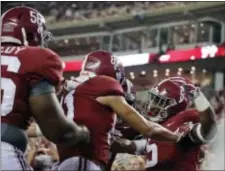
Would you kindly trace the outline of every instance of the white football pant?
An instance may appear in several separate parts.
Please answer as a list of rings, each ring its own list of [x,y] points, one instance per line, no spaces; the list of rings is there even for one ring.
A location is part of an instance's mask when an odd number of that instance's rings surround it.
[[[10,170],[10,171],[14,170],[23,171],[32,171],[32,168],[27,164],[26,160],[22,151],[8,143],[1,141],[1,170]]]

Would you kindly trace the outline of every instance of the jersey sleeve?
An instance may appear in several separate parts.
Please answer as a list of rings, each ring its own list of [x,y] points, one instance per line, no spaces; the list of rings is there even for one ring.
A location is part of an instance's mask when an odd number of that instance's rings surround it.
[[[101,80],[99,80],[103,90],[102,93],[103,96],[124,96],[124,92],[120,84],[119,83],[119,82],[112,78],[108,77],[102,76]]]
[[[40,48],[30,52],[31,53],[30,56],[33,54],[33,62],[31,58],[30,60],[34,63],[29,67],[28,72],[26,72],[26,79],[28,83],[29,86],[32,87],[36,84],[42,80],[46,80],[47,81],[51,84],[57,88],[58,88],[60,84],[63,80],[63,75],[62,77],[63,71],[63,63],[58,55],[56,54],[52,51],[47,49],[43,49]]]

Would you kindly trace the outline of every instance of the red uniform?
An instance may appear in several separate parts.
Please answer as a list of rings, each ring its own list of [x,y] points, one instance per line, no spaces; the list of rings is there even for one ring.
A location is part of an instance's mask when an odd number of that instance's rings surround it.
[[[1,122],[8,123],[16,126],[25,130],[28,126],[31,115],[28,102],[30,88],[41,80],[45,80],[49,81],[52,85],[57,86],[59,85],[63,78],[62,76],[63,68],[62,62],[57,54],[46,48],[17,46],[1,46],[1,72],[2,76],[1,85]]]
[[[180,146],[177,144],[173,144],[151,140],[148,140],[144,150],[147,155],[147,161],[146,166],[147,170],[156,171],[194,171],[198,170],[199,163],[200,147],[199,145],[191,144],[187,146]],[[181,132],[187,130],[189,124],[196,123],[200,122],[199,121],[199,115],[197,111],[193,109],[194,110],[186,110],[170,118],[162,124],[165,127],[172,131],[177,131]]]
[[[99,162],[103,164],[107,164],[109,157],[110,143],[109,145],[110,131],[113,129],[115,121],[115,113],[108,107],[102,105],[96,101],[96,97],[111,95],[123,95],[123,91],[119,83],[114,79],[110,77],[104,76],[96,76],[92,78],[88,78],[85,76],[81,76],[76,79],[77,85],[75,89],[68,93],[63,99],[63,107],[66,114],[68,118],[73,119],[76,123],[81,124],[87,126],[90,132],[91,136],[91,144],[82,148],[79,146],[71,148],[63,147],[58,145],[58,150],[61,162],[71,157],[76,156],[82,156],[90,160]]]

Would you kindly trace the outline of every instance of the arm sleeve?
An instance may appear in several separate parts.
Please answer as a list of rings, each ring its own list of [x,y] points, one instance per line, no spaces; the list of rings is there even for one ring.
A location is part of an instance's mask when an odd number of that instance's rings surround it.
[[[191,141],[195,144],[206,144],[211,142],[212,141],[216,138],[216,135],[212,136],[214,137],[210,139],[205,139],[203,135],[201,133],[201,125],[202,124],[198,123],[194,125],[189,133],[188,137],[189,137]]]
[[[140,140],[136,140],[132,142],[135,144],[136,148],[136,155],[140,155],[144,153],[146,146],[148,142],[148,140],[146,139],[142,139]]]
[[[30,89],[30,96],[35,96],[45,94],[51,93],[55,93],[55,87],[47,81],[46,80],[42,80],[40,81],[36,84]]]

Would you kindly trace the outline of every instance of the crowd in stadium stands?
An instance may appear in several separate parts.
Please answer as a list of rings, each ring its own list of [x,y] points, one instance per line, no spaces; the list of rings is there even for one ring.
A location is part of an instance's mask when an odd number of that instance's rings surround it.
[[[88,2],[76,3],[72,2],[68,3],[61,7],[58,3],[60,2],[53,2],[49,3],[51,10],[49,15],[56,16],[55,21],[62,20],[86,20],[103,18],[107,17],[120,16],[121,14],[130,15],[135,15],[140,14],[147,10],[161,8],[170,5],[184,5],[192,2],[189,2],[158,2],[154,2],[146,1],[142,2],[136,1],[131,2],[127,1],[123,2],[114,2],[106,1],[98,2],[92,1],[94,2]]]
[[[29,141],[29,145],[26,154],[27,159],[29,163],[33,166],[34,170],[36,170],[40,171],[49,169],[53,164],[57,165],[57,162],[59,158],[57,152],[56,146],[52,143],[42,137],[38,138],[30,138]],[[145,161],[144,160],[141,156],[123,154],[118,156],[112,166],[112,170],[137,170],[141,168],[144,170]],[[223,91],[218,91],[211,99],[212,106],[216,109],[217,117],[218,120],[220,124],[223,124],[223,120],[225,115],[225,111],[224,107],[225,103],[225,92]],[[202,166],[202,168],[208,168],[209,162],[213,162],[215,158],[214,154],[210,151],[213,144],[205,146],[203,146],[205,153],[201,155],[206,156],[205,154],[207,153],[207,158],[203,159]],[[121,165],[117,163],[117,159],[121,161],[123,160],[122,165]],[[123,164],[126,163],[126,165]]]
[[[166,2],[136,1],[126,1],[122,2],[118,1],[100,1],[102,2],[94,1],[74,1],[68,2],[52,1],[47,2],[43,2],[39,3],[31,2],[18,2],[10,3],[5,2],[2,6],[3,6],[2,10],[3,12],[8,8],[13,6],[24,5],[34,7],[40,11],[44,15],[49,17],[52,16],[52,20],[48,21],[53,23],[59,21],[72,20],[83,21],[93,19],[102,19],[108,17],[118,16],[125,15],[135,15],[143,13],[147,10],[156,9],[162,8],[171,5],[184,5],[192,3],[187,1],[179,2],[172,2],[168,1]]]

